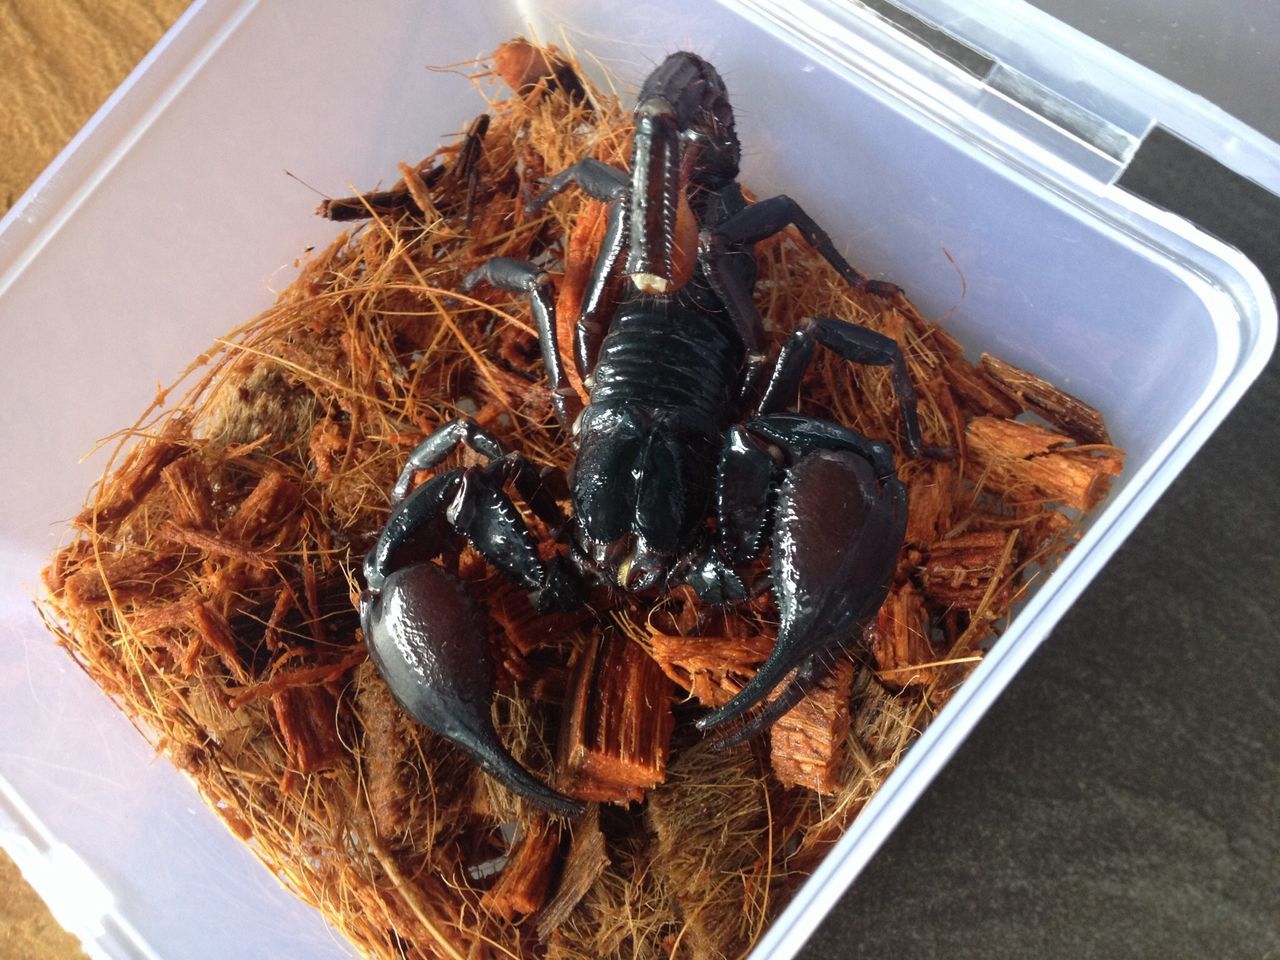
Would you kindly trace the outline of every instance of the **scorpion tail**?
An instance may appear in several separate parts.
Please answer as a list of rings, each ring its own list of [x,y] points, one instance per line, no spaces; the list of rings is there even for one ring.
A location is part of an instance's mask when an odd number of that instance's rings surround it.
[[[462,583],[435,563],[425,562],[403,567],[388,576],[377,595],[365,598],[361,619],[371,657],[398,702],[414,719],[461,749],[487,773],[540,808],[562,816],[580,815],[584,806],[538,781],[505,749],[492,723],[491,706],[494,672],[487,650],[483,619]]]

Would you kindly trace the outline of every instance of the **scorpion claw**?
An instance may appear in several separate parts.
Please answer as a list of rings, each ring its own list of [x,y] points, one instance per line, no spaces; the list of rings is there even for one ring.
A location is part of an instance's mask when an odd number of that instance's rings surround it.
[[[752,679],[733,699],[696,721],[703,732],[722,729],[760,704],[795,670],[789,684],[740,730],[727,733],[721,740],[725,746],[753,737],[797,702],[819,679],[832,654],[858,637],[867,621],[875,615],[887,594],[905,530],[906,498],[898,479],[879,480],[871,463],[860,454],[842,450],[817,450],[803,457],[790,471],[779,495],[772,549],[772,582],[781,620],[775,647]]]
[[[362,623],[370,655],[397,700],[412,717],[458,747],[488,774],[540,808],[565,817],[581,814],[583,805],[538,781],[504,748],[491,719],[491,702],[494,673],[486,648],[483,620],[461,582],[433,563],[425,562],[404,567],[388,575],[377,593],[366,594],[362,607]]]

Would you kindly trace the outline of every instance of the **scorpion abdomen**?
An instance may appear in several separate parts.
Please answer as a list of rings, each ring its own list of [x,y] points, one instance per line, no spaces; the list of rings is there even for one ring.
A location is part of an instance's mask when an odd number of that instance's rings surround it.
[[[645,407],[689,410],[705,416],[720,430],[732,415],[744,351],[740,338],[727,327],[727,318],[684,308],[678,302],[641,299],[626,307],[616,316],[602,345],[592,377],[591,403],[634,403]]]

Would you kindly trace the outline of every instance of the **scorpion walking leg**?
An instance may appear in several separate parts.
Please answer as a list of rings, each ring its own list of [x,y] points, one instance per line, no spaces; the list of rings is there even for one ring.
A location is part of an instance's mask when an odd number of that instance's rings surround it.
[[[574,184],[594,199],[610,203],[606,232],[583,297],[581,313],[576,325],[574,356],[579,374],[585,379],[593,367],[608,324],[600,317],[607,305],[605,294],[626,246],[628,225],[626,198],[630,185],[630,178],[626,172],[592,158],[587,158],[569,167],[549,180],[542,192],[528,202],[527,209],[532,212],[540,209],[553,198]]]
[[[760,242],[794,225],[809,244],[854,288],[882,297],[893,298],[902,292],[900,287],[890,282],[868,279],[855,269],[835,247],[828,234],[791,197],[780,195],[747,206],[711,230],[705,231],[701,243],[707,257],[714,260],[724,252]]]
[[[462,292],[468,292],[482,282],[512,292],[526,292],[530,294],[532,313],[537,327],[543,360],[552,392],[553,407],[563,427],[569,428],[578,414],[568,406],[571,401],[576,401],[576,393],[568,381],[559,350],[555,310],[555,291],[550,276],[531,263],[507,258],[493,258],[467,275],[462,284]]]
[[[906,447],[913,457],[947,458],[952,454],[946,448],[926,447],[923,443],[917,412],[918,397],[908,372],[904,356],[896,341],[872,330],[832,318],[816,317],[806,319],[782,347],[771,378],[759,407],[762,416],[775,413],[793,405],[797,400],[801,383],[819,343],[852,363],[890,367],[895,392],[897,396]]]
[[[538,195],[529,200],[525,208],[532,212],[539,210],[555,197],[571,186],[576,185],[593,198],[602,201],[611,201],[624,197],[630,184],[630,178],[626,172],[593,158],[587,158],[574,164],[552,177]]]
[[[627,206],[620,201],[610,205],[605,235],[584,293],[580,315],[575,327],[574,355],[579,374],[586,380],[594,368],[601,344],[608,329],[608,317],[601,316],[610,305],[606,295],[626,247],[627,219]]]
[[[756,443],[755,473],[764,471],[762,457],[778,452],[789,463],[777,495],[772,524],[771,580],[781,619],[775,646],[754,677],[735,698],[697,721],[702,730],[722,729],[761,703],[795,671],[786,687],[745,724],[720,739],[725,746],[756,735],[797,702],[821,678],[835,653],[857,637],[886,597],[904,536],[907,511],[906,487],[895,476],[890,448],[835,423],[790,414],[753,418],[744,425],[744,433]],[[742,533],[762,523],[756,516],[743,528],[743,517],[720,516],[719,523],[745,544],[753,541]]]

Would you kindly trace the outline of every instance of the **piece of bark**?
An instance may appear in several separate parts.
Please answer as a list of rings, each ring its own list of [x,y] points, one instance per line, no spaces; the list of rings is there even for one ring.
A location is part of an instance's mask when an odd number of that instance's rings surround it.
[[[834,792],[839,785],[839,774],[844,755],[844,747],[851,720],[850,699],[855,668],[851,661],[840,657],[829,673],[802,700],[775,723],[771,731],[771,764],[774,775],[785,786],[804,786],[823,794]]]
[[[1009,537],[1006,532],[996,530],[971,532],[933,543],[929,548],[927,559],[920,573],[921,586],[927,599],[936,605],[966,610],[975,610],[987,594],[993,580],[1006,574],[1002,563]],[[996,588],[993,601],[1002,610],[1008,603],[1014,583],[1008,578]]]
[[[138,612],[131,622],[131,629],[135,636],[142,636],[151,631],[170,630],[181,627],[190,627],[195,609],[201,602],[198,596],[188,596],[181,599],[148,607]]]
[[[168,422],[157,437],[142,441],[129,455],[124,464],[107,483],[91,507],[84,509],[74,522],[82,528],[103,530],[113,526],[126,517],[138,506],[160,479],[162,470],[188,450],[185,440],[189,435],[190,424],[186,418],[176,417]]]
[[[896,689],[904,689],[930,683],[936,675],[936,668],[919,666],[936,661],[936,655],[929,638],[927,616],[922,596],[909,582],[892,591],[881,608],[869,631],[870,651],[877,665],[877,678],[886,686]]]
[[[945,377],[962,404],[971,412],[978,415],[990,415],[1008,418],[1016,417],[1022,411],[1020,406],[995,384],[991,383],[981,370],[965,359],[950,360],[945,366]]]
[[[450,163],[435,165],[433,156],[413,167],[401,166],[402,178],[389,190],[369,192],[349,197],[324,199],[315,212],[319,215],[333,221],[348,221],[368,219],[375,217],[394,217],[414,210],[432,220],[438,218],[445,191],[438,196],[432,194],[437,188],[452,187],[465,182],[464,205],[468,224],[477,182],[478,160],[489,123],[488,114],[482,114],[470,124]]]
[[[1079,538],[1079,532],[1066,514],[1057,510],[1037,510],[1032,512],[1019,524],[1020,534],[1018,545],[1019,549],[1019,562],[1029,561],[1044,564],[1052,562],[1055,556],[1067,551]]]
[[[265,626],[263,636],[264,643],[268,651],[275,652],[281,645],[281,632],[280,628],[284,618],[296,603],[296,597],[292,589],[287,583],[283,583],[279,589],[270,614]]]
[[[399,834],[409,823],[416,778],[410,756],[413,734],[410,721],[369,660],[356,673],[356,709],[362,731],[360,756],[365,780],[365,789],[374,825],[380,837],[389,837]]]
[[[199,636],[207,647],[216,654],[230,673],[242,684],[247,683],[250,679],[249,675],[240,659],[235,638],[225,618],[207,603],[200,603],[193,608],[192,619]]]
[[[329,663],[314,664],[279,670],[268,679],[261,682],[227,690],[230,697],[230,707],[236,708],[273,695],[282,690],[336,682],[348,671],[366,662],[368,658],[368,652],[362,644],[351,649],[339,660]]]
[[[287,687],[273,694],[271,700],[286,752],[293,762],[298,773],[307,774],[330,768],[343,759],[345,752],[336,728],[337,699],[323,686]]]
[[[401,162],[398,166],[401,176],[401,182],[408,193],[414,205],[426,218],[429,223],[440,219],[440,214],[430,195],[430,188],[416,168],[408,164]]]
[[[574,68],[554,45],[539,47],[522,38],[517,38],[502,44],[492,55],[493,71],[516,93],[527,100],[536,99],[543,91],[561,89],[573,100],[585,99],[585,90]]]
[[[1102,416],[1095,409],[1039,377],[985,352],[980,359],[980,368],[1028,409],[1038,414],[1080,443],[1109,445],[1111,441]]]
[[[992,417],[979,417],[970,422],[965,432],[971,476],[985,488],[1000,494],[1012,503],[1056,502],[1073,509],[1088,510],[1097,505],[1110,489],[1111,478],[1122,471],[1125,453],[1117,447],[1093,444],[1078,447],[1069,437],[1037,425]]]
[[[642,800],[644,790],[663,782],[674,719],[671,702],[671,682],[641,646],[612,630],[585,645],[574,668],[561,728],[559,774],[561,789],[581,799],[623,803]]]
[[[375,217],[393,217],[411,210],[417,210],[412,194],[402,179],[388,190],[370,192],[349,197],[325,199],[316,210],[317,214],[330,220],[342,222],[369,219]],[[428,159],[414,169],[428,188],[434,187],[444,175],[446,167],[433,165],[433,161]]]
[[[174,543],[191,547],[208,555],[225,557],[252,566],[264,569],[270,565],[266,555],[252,549],[244,544],[195,530],[184,529],[171,522],[161,524],[157,531],[164,538]]]
[[[106,606],[113,597],[115,603],[120,604],[148,597],[153,593],[157,582],[175,570],[181,559],[175,555],[130,553],[121,555],[104,555],[101,565],[90,559],[85,566],[65,579],[64,586],[68,600],[75,605],[86,607]]]
[[[164,467],[161,474],[169,494],[168,498],[173,520],[178,526],[190,529],[213,529],[215,522],[212,491],[207,472],[197,453],[187,453]]]
[[[733,698],[751,678],[772,649],[775,638],[759,634],[742,638],[715,636],[689,636],[651,631],[650,642],[655,660],[668,677],[708,708],[719,707]]]
[[[329,483],[335,475],[336,469],[347,452],[350,441],[343,425],[331,417],[326,416],[315,424],[310,437],[310,451],[316,482]]]
[[[537,922],[538,937],[544,940],[571,915],[574,909],[610,863],[606,850],[605,838],[599,827],[599,808],[593,805],[572,824],[572,840],[555,894],[542,910]]]
[[[519,917],[534,914],[542,908],[549,890],[560,845],[561,831],[559,823],[544,815],[539,815],[522,826],[522,835],[516,842],[496,882],[482,897],[481,904],[511,923]]]
[[[228,539],[250,543],[256,541],[265,534],[274,534],[301,500],[301,494],[297,486],[279,471],[272,471],[263,475],[254,488],[240,504],[226,526],[223,532]]]
[[[955,512],[955,468],[950,462],[926,461],[912,464],[913,468],[910,474],[904,478],[908,489],[908,515],[905,542],[913,544],[929,543],[945,535],[953,525]]]
[[[943,375],[955,395],[968,410],[977,415],[993,415],[1011,418],[1019,414],[1021,409],[1008,394],[965,357],[963,346],[941,327],[928,324],[916,314],[909,318],[922,338],[926,338],[944,359],[942,367]]]

